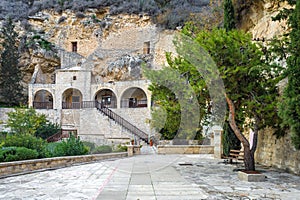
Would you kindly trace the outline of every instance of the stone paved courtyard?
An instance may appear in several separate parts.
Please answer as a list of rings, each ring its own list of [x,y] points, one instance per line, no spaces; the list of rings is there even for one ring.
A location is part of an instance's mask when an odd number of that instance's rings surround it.
[[[230,165],[223,163],[223,160],[213,159],[212,155],[160,155],[152,154],[150,155],[141,155],[122,159],[105,161],[40,172],[4,178],[0,179],[0,199],[10,200],[11,199],[56,199],[77,200],[75,199],[102,200],[144,200],[155,199],[159,200],[206,199],[296,199],[300,199],[300,177],[286,173],[280,172],[265,168],[259,168],[267,177],[266,182],[249,183],[238,180],[236,169],[240,165]]]

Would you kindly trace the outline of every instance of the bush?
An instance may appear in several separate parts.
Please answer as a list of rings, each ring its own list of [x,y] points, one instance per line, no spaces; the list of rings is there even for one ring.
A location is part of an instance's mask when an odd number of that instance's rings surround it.
[[[89,152],[89,148],[85,146],[84,145],[82,141],[80,141],[80,137],[76,138],[72,135],[69,136],[71,137],[66,140],[68,141],[64,141],[55,143],[55,145],[47,145],[47,147],[45,149],[45,155],[48,157],[71,156],[78,155],[84,155],[88,153]]]
[[[4,141],[4,147],[23,147],[37,151],[39,155],[38,157],[40,158],[44,157],[44,147],[46,143],[46,141],[40,138],[37,138],[31,135],[8,135]]]
[[[120,144],[118,145],[117,145],[116,149],[112,150],[115,152],[127,152],[127,146],[123,146]]]
[[[37,137],[41,137],[42,139],[46,139],[51,136],[57,133],[60,129],[61,128],[58,124],[49,122],[44,124],[43,124],[40,126],[38,128],[35,133],[36,138]]]
[[[92,152],[95,148],[96,147],[95,143],[94,143],[87,141],[82,141],[84,145],[85,146],[89,148],[89,152]]]
[[[92,152],[92,154],[96,154],[107,153],[111,153],[112,151],[112,147],[108,145],[103,145],[96,147]]]
[[[23,147],[8,147],[6,148],[2,148],[0,151],[0,162],[5,162],[23,160],[34,159],[38,158],[39,153],[35,150],[30,149]]]

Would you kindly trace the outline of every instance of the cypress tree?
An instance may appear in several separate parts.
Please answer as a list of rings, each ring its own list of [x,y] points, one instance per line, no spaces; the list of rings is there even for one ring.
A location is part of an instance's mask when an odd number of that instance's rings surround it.
[[[223,154],[226,156],[228,156],[231,149],[237,149],[237,150],[241,148],[240,142],[239,140],[234,133],[229,124],[228,120],[226,120],[223,126],[223,134],[224,132],[223,139]],[[235,21],[235,17],[233,4],[231,0],[225,0],[224,3],[224,27],[227,32],[232,30],[236,29]]]
[[[232,30],[236,28],[235,21],[234,7],[233,6],[232,0],[225,0],[224,3],[224,27],[226,31],[228,31]]]
[[[18,65],[20,56],[18,50],[17,41],[18,35],[14,29],[14,25],[11,18],[5,21],[2,28],[0,32],[2,41],[1,46],[2,46],[1,50],[0,73],[0,89],[2,97],[2,101],[9,106],[19,105],[22,100],[23,96],[23,87],[21,84],[22,74]]]

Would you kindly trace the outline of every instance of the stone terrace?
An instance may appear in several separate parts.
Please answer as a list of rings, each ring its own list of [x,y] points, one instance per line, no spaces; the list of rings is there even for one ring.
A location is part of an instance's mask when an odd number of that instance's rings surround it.
[[[155,199],[159,200],[176,199],[180,200],[185,199],[295,199],[299,199],[300,193],[300,177],[286,173],[275,171],[271,169],[261,168],[261,170],[267,177],[266,182],[251,183],[239,181],[235,169],[240,166],[234,165],[227,165],[223,163],[223,160],[213,159],[212,155],[160,155],[153,154],[149,155],[142,155],[121,159],[104,161],[47,171],[37,172],[29,174],[0,179],[0,199],[88,199],[92,200],[99,199],[142,200]]]

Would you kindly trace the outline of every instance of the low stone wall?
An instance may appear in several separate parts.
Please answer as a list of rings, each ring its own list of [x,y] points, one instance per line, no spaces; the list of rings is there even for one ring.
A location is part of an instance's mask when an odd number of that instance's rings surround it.
[[[158,154],[214,154],[214,146],[206,145],[159,145],[157,146],[158,150]]]
[[[128,153],[127,152],[124,152],[120,153],[98,154],[90,155],[76,156],[60,157],[41,159],[30,160],[18,161],[12,162],[0,163],[0,177],[5,177],[14,174],[19,174],[26,173],[32,171],[44,169],[50,169],[70,166],[79,163],[85,163],[89,162],[102,160],[106,159],[119,158],[127,157]]]
[[[257,151],[256,149],[255,158],[256,162],[263,165],[270,166],[300,175],[300,150],[296,150],[291,142],[291,138],[290,133],[281,138],[277,139],[273,133],[275,132],[271,128],[267,128],[259,133],[258,138]]]

